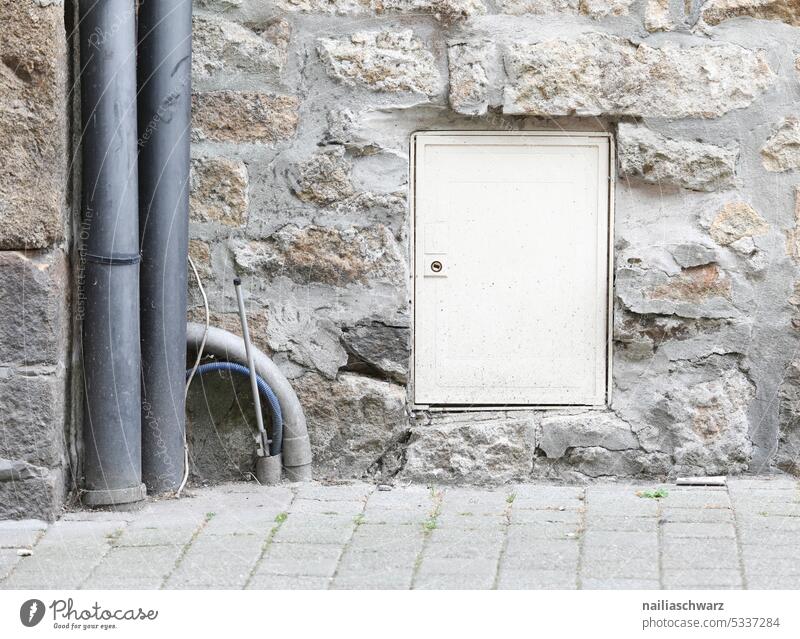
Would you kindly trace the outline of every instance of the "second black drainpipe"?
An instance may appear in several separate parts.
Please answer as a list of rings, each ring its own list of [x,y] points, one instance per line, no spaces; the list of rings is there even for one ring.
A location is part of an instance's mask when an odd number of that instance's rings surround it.
[[[142,417],[142,455],[143,477],[149,492],[160,493],[178,489],[184,473],[184,456],[187,281],[191,92],[192,0],[139,0],[138,31],[139,46],[138,79],[140,237],[142,258],[140,294],[141,309]]]

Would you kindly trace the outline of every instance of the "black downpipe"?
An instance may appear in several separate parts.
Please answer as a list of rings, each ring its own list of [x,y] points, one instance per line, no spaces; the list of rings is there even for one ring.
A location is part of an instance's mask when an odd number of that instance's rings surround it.
[[[93,506],[122,504],[142,500],[146,493],[142,484],[141,453],[139,322],[139,240],[137,181],[136,63],[135,0],[79,0],[83,137],[82,142],[83,169],[82,175],[84,246],[84,312],[82,326],[82,346],[85,392],[84,442],[85,446],[84,503]]]
[[[142,380],[142,461],[144,482],[152,494],[178,489],[184,472],[186,321],[191,95],[192,0],[140,0],[138,17],[139,49],[138,77],[139,87],[138,111],[140,136],[139,171],[140,232],[142,257],[140,294],[142,338],[141,343]]]

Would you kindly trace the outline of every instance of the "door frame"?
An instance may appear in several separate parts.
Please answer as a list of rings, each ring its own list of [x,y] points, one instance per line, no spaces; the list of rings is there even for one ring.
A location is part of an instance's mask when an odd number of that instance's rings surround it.
[[[613,133],[606,131],[523,130],[507,131],[477,130],[446,130],[422,130],[413,132],[410,137],[409,152],[409,185],[408,190],[409,212],[409,281],[410,327],[411,331],[409,369],[407,389],[409,404],[412,411],[455,412],[489,412],[540,409],[545,410],[569,409],[604,410],[610,406],[612,398],[614,254],[614,203],[616,179],[615,142]],[[447,404],[418,404],[415,400],[416,302],[415,270],[416,264],[416,154],[417,138],[429,136],[442,135],[512,137],[528,136],[533,137],[583,137],[606,138],[609,143],[608,234],[607,243],[607,284],[605,346],[606,354],[605,401],[598,404],[515,404],[511,405],[493,404],[489,405]]]

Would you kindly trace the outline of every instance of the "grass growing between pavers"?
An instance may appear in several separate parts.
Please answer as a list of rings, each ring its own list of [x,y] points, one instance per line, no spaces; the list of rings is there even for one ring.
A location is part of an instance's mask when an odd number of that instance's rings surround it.
[[[207,512],[200,525],[195,530],[191,538],[184,546],[181,550],[172,568],[167,575],[163,578],[159,589],[164,589],[171,576],[178,568],[188,552],[189,549],[205,527],[206,527],[213,517],[209,517]]]
[[[636,492],[636,495],[641,498],[652,499],[663,499],[669,496],[669,492],[665,488],[661,487],[653,490],[641,490]]]
[[[289,516],[288,512],[281,512],[276,515],[274,519],[275,524],[270,530],[262,545],[259,557],[253,565],[244,584],[245,590],[250,585],[270,546],[275,536],[284,522],[286,522]]]
[[[413,588],[414,582],[422,564],[423,556],[431,534],[437,527],[440,513],[444,496],[444,490],[437,491],[432,485],[430,488],[430,497],[433,503],[427,519],[422,523],[423,533],[422,547],[414,562],[412,574],[412,583],[411,587]]]

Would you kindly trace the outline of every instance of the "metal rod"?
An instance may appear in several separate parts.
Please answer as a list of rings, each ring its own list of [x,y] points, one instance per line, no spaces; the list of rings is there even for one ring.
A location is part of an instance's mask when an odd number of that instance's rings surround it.
[[[238,277],[233,280],[236,293],[246,353],[257,424],[258,430],[261,436],[263,449],[265,457],[269,455],[269,442],[266,431],[264,426],[257,380],[257,375],[254,364],[253,350],[251,344],[243,296],[241,288],[241,281]]]
[[[142,415],[142,471],[149,493],[160,493],[177,490],[184,477],[185,383],[190,144],[192,0],[140,0],[138,16],[139,151],[139,189],[141,250],[142,256],[140,294],[141,303]]]
[[[103,506],[137,502],[145,497],[141,470],[139,268],[139,238],[137,185],[136,46],[135,0],[81,0],[79,4],[80,24],[82,147],[83,164],[82,173],[83,225],[88,230],[82,250],[85,305],[82,326],[82,353],[85,395],[84,443],[85,452],[83,501],[89,506]]]

